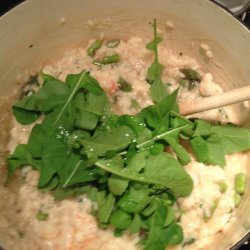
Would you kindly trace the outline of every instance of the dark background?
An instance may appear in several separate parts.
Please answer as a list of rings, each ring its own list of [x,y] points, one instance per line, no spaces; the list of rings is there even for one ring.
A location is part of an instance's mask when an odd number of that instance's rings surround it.
[[[11,9],[17,5],[24,1],[25,0],[0,0],[0,16],[7,12],[7,11]],[[250,242],[250,232],[245,238],[243,241],[238,244],[236,244],[240,246],[236,246],[231,250],[250,250],[250,244],[246,244]],[[249,29],[250,27],[250,10],[248,10],[246,17],[243,22]],[[239,18],[241,18],[240,16]],[[1,246],[0,249],[1,250]]]

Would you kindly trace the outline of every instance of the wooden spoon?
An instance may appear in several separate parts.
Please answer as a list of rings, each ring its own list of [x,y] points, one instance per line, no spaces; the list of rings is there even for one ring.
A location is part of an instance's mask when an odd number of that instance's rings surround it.
[[[249,100],[250,100],[250,85],[243,87],[229,91],[219,95],[208,97],[179,104],[180,108],[180,113],[183,115],[188,115],[200,112],[217,108],[244,101]]]

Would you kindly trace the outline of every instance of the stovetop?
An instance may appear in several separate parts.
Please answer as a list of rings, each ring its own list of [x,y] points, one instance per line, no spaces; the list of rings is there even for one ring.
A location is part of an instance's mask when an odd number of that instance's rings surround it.
[[[249,7],[244,9],[239,13],[235,13],[233,14],[237,14],[237,18],[247,27],[250,29],[250,2],[249,0],[249,5],[246,6]],[[24,0],[9,0],[2,2],[0,5],[0,16],[7,12],[9,10],[14,7],[20,3],[26,1]],[[250,250],[250,232],[243,238],[237,245],[230,249],[231,250]],[[225,8],[229,8],[229,6],[232,13],[235,8],[235,6],[223,4],[225,3],[223,2],[233,4],[236,2],[234,1],[228,1],[218,0],[214,0],[212,1],[217,2]],[[239,1],[237,2],[242,4],[248,1],[246,1],[236,0]],[[0,250],[2,250],[1,248],[0,246]],[[234,9],[233,8],[230,7],[234,7]]]

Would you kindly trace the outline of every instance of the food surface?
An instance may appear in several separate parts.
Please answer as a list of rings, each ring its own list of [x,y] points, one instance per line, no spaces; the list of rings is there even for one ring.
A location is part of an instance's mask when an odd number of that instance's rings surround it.
[[[5,166],[2,167],[2,178],[0,188],[0,242],[4,242],[7,250],[24,249],[110,250],[134,249],[161,250],[168,246],[172,249],[209,249],[209,244],[215,235],[227,230],[235,217],[235,211],[245,190],[245,175],[247,167],[247,153],[243,151],[249,148],[249,131],[231,126],[221,126],[217,124],[235,123],[238,119],[232,108],[228,107],[196,114],[196,118],[204,119],[188,120],[179,114],[175,101],[180,102],[219,94],[223,91],[210,72],[206,72],[195,59],[169,49],[160,43],[154,24],[154,40],[150,42],[140,37],[132,37],[128,40],[91,40],[86,48],[79,48],[67,51],[61,59],[43,67],[42,73],[24,88],[26,99],[41,92],[39,109],[34,110],[33,103],[19,103],[14,106],[13,126],[7,150],[12,154],[8,157],[9,169],[8,186],[4,185]],[[89,179],[98,191],[80,191],[80,183],[77,179],[78,167],[66,177],[57,170],[50,175],[49,170],[44,178],[39,162],[39,139],[35,140],[32,160],[19,158],[23,152],[17,152],[16,145],[31,143],[29,136],[35,127],[47,120],[49,125],[54,116],[49,116],[50,108],[64,98],[64,89],[60,87],[61,82],[66,82],[72,92],[69,96],[85,95],[82,107],[91,103],[90,95],[96,95],[104,100],[96,103],[95,111],[77,107],[85,115],[87,122],[77,119],[77,131],[85,131],[91,147],[78,137],[75,129],[73,137],[69,128],[60,130],[60,135],[73,152],[85,157],[90,167],[98,168],[98,172],[93,172],[99,179]],[[147,199],[141,209],[128,211],[128,204],[121,204],[121,198],[133,190],[141,190],[135,196],[142,193],[142,183],[152,191],[143,198]],[[129,142],[119,141],[125,145],[110,146],[101,141],[93,142],[101,133],[122,129]],[[125,161],[125,168],[130,168],[134,159],[133,167],[142,168],[133,174],[109,166],[118,162],[113,159]],[[162,167],[168,161],[175,167],[178,178],[166,182],[168,175],[172,169],[164,175]],[[108,120],[103,131],[104,118],[109,116],[105,109],[110,107],[113,119],[121,119],[117,122]],[[102,216],[99,211],[109,203],[113,203],[109,215]],[[141,127],[136,137],[135,127],[143,122],[147,134],[142,136]],[[155,165],[160,175],[151,171],[148,180],[146,174],[151,165]],[[104,185],[108,185],[109,191],[102,198],[98,198]],[[72,87],[81,82],[86,77],[83,87],[72,91]],[[48,155],[53,151],[53,141],[47,141]],[[52,85],[54,81],[57,88],[40,92],[47,85]],[[61,179],[65,178],[64,182],[58,184],[54,177],[59,173]],[[65,160],[58,150],[57,161]],[[165,234],[170,241],[156,238]],[[75,194],[68,191],[73,185]],[[213,121],[213,126],[203,120]],[[57,117],[63,116],[63,108]],[[224,144],[218,141],[223,136]],[[53,192],[59,185],[61,190]],[[59,117],[52,124],[60,122]],[[167,135],[172,130],[173,137]],[[166,221],[158,221],[162,216]],[[64,119],[72,120],[69,115]],[[170,110],[165,111],[167,104]],[[138,124],[133,120],[140,119]],[[48,162],[57,165],[53,160]],[[25,119],[31,121],[24,124]],[[172,184],[173,180],[180,183]],[[71,114],[67,106],[67,113]],[[104,176],[100,182],[100,175]],[[231,138],[232,133],[236,139]],[[164,162],[162,166],[157,163]],[[202,151],[207,147],[207,152]]]

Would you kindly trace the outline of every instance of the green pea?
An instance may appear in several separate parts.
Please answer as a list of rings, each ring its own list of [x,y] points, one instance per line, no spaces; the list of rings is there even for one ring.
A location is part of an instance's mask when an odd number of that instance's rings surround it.
[[[120,61],[120,57],[119,54],[115,53],[116,54],[108,55],[104,56],[102,59],[98,60],[94,60],[93,63],[94,64],[98,66],[110,64],[119,62]]]
[[[225,193],[228,187],[226,183],[223,181],[219,182],[218,183],[219,189],[221,193]]]
[[[106,42],[106,46],[109,48],[113,48],[118,46],[120,42],[120,40],[114,39],[115,40],[111,40]]]
[[[245,193],[247,184],[247,179],[246,175],[242,173],[238,173],[235,177],[234,188],[236,192],[240,195],[243,195]]]
[[[41,210],[39,211],[38,212],[36,216],[36,218],[40,221],[44,221],[48,219],[48,214],[43,212]]]
[[[95,41],[89,46],[87,50],[87,54],[90,56],[94,56],[96,52],[102,45],[102,41],[101,40],[97,40]]]
[[[240,205],[241,201],[241,195],[240,195],[237,193],[235,193],[234,196],[234,201],[235,207],[238,207]]]
[[[219,203],[219,199],[215,199],[212,204],[210,208],[210,213],[211,214],[207,215],[205,213],[203,218],[206,223],[212,216],[217,208]]]
[[[119,54],[115,53],[117,54],[108,55],[103,57],[101,61],[102,63],[102,64],[106,65],[107,64],[116,63],[120,61],[120,57]]]

